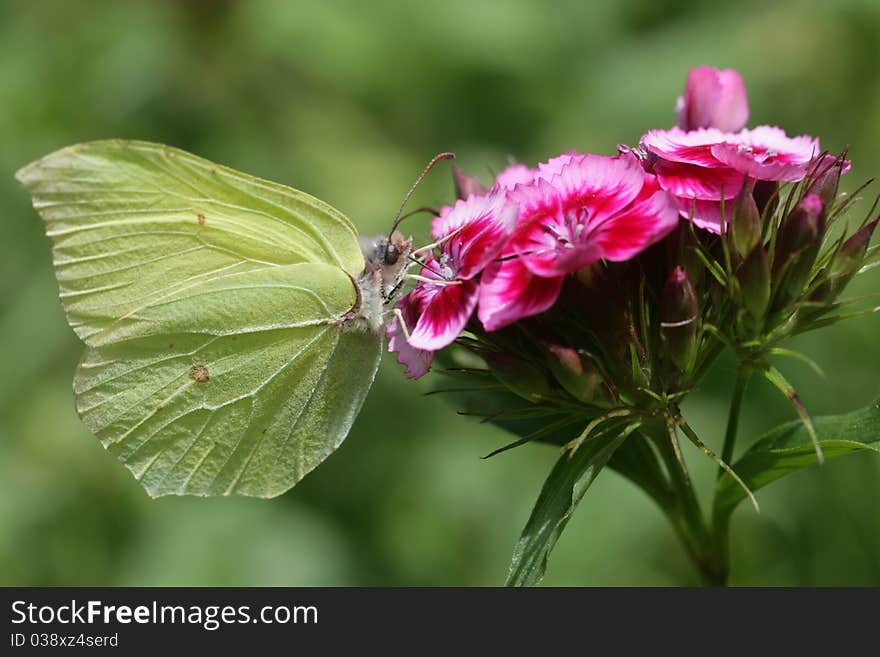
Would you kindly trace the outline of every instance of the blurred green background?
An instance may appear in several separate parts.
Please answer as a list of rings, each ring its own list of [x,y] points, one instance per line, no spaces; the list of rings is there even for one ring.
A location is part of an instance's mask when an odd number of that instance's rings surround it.
[[[556,454],[550,447],[528,446],[482,462],[479,457],[510,439],[499,431],[460,417],[438,397],[424,397],[432,382],[411,383],[389,358],[345,447],[291,492],[270,502],[246,499],[148,499],[131,477],[81,426],[74,411],[70,381],[81,350],[58,305],[48,240],[12,174],[19,166],[64,145],[97,138],[124,137],[166,142],[234,167],[307,190],[345,211],[365,233],[383,231],[411,181],[434,152],[454,150],[462,167],[486,176],[513,157],[531,164],[569,148],[612,154],[617,143],[634,143],[647,128],[669,126],[688,68],[703,63],[739,69],[747,80],[752,123],[779,123],[791,134],[816,133],[832,151],[849,144],[854,167],[844,189],[880,173],[880,78],[877,54],[880,1],[703,3],[672,0],[580,1],[294,2],[288,0],[124,2],[2,0],[0,15],[0,364],[0,584],[19,585],[490,585],[502,583],[513,545]],[[880,458],[850,456],[761,490],[762,515],[743,505],[734,517],[733,585],[880,585]],[[554,553],[546,582],[557,585],[678,585],[698,582],[670,530],[649,499],[615,474],[607,471],[588,494]],[[806,336],[795,343],[828,370],[824,381],[795,360],[782,363],[814,415],[864,406],[880,394],[880,315]],[[723,360],[685,409],[706,440],[718,448],[734,366]],[[786,401],[757,381],[749,390],[742,442],[792,415]],[[414,203],[439,203],[452,194],[446,165],[419,189]],[[699,488],[709,491],[715,467],[690,452]],[[880,290],[880,268],[857,281],[855,293]],[[408,228],[424,238],[428,223],[415,218]]]

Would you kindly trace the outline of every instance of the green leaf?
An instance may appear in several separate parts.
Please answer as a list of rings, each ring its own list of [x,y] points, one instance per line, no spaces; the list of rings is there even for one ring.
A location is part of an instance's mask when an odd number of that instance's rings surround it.
[[[474,415],[519,437],[522,441],[500,447],[501,451],[533,441],[562,447],[589,422],[589,416],[576,417],[538,405],[524,404],[520,397],[508,390],[492,387],[495,378],[488,372],[457,371],[451,370],[445,374],[461,386],[443,395],[446,400],[466,415]],[[672,493],[656,454],[647,439],[639,432],[629,438],[613,455],[608,466],[637,485],[663,508],[669,506]],[[449,348],[436,353],[434,361],[443,367],[455,367]],[[463,386],[475,389],[462,390]],[[486,386],[478,390],[481,383]]]
[[[810,434],[802,421],[796,420],[784,424],[768,432],[753,445],[732,467],[752,492],[786,475],[817,464],[817,454]],[[812,424],[819,443],[826,459],[864,451],[880,452],[880,400],[863,409],[840,415],[813,418]],[[723,522],[746,496],[743,489],[726,473],[718,481],[715,503],[715,517]]]
[[[507,586],[532,586],[540,583],[545,573],[548,557],[581,498],[617,449],[638,425],[633,423],[621,431],[611,430],[595,435],[583,444],[570,457],[568,453],[562,455],[546,480],[534,508],[515,549],[507,581]]]
[[[374,332],[355,330],[345,321],[361,297],[354,281],[365,265],[352,224],[333,208],[302,192],[243,174],[167,146],[141,142],[107,141],[76,145],[58,151],[18,171],[17,178],[27,188],[52,240],[55,271],[68,321],[87,346],[74,380],[77,410],[88,428],[124,463],[151,495],[182,494],[275,496],[289,489],[342,443],[376,375],[382,340]]]
[[[668,509],[674,502],[672,490],[665,475],[656,453],[649,440],[640,432],[636,432],[627,439],[614,453],[608,464],[608,466],[638,486],[664,509]]]

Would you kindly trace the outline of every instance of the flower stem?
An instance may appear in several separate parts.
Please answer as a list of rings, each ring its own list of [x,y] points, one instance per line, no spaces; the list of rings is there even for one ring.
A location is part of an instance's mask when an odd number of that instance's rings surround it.
[[[644,427],[645,433],[652,436],[665,466],[674,492],[674,503],[663,508],[675,531],[685,548],[690,559],[699,572],[703,584],[707,586],[722,586],[726,584],[727,570],[715,550],[716,545],[706,523],[685,464],[676,453],[674,434],[669,434],[676,429],[673,423],[655,423]]]
[[[738,429],[740,412],[744,396],[751,373],[751,366],[742,362],[737,369],[737,376],[729,410],[725,436],[720,460],[729,465],[732,461]],[[719,467],[717,477],[721,477],[724,473],[724,468]]]

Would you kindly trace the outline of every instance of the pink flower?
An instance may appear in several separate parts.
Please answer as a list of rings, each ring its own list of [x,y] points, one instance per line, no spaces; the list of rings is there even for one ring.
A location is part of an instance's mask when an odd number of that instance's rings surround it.
[[[743,80],[739,73],[731,69],[720,70],[706,66],[701,66],[691,70],[688,76],[684,96],[678,98],[676,112],[678,125],[685,130],[695,130],[701,128],[715,128],[728,132],[737,132],[745,126],[749,112],[747,96]]]
[[[738,133],[734,143],[726,142],[712,146],[712,154],[720,162],[754,179],[796,182],[804,178],[812,160],[820,155],[819,139],[805,135],[789,138],[782,129],[774,126],[759,126],[750,130],[746,129]]]
[[[744,129],[737,133],[724,132],[714,128],[703,128],[687,132],[679,128],[650,131],[641,138],[641,147],[647,154],[646,167],[656,174],[659,186],[677,197],[681,214],[686,217],[692,212],[697,226],[717,233],[721,233],[721,200],[731,201],[739,191],[746,177],[768,181],[797,182],[805,177],[820,149],[818,139],[807,136],[789,138],[781,128],[770,126],[760,126],[753,129]]]
[[[537,172],[525,165],[517,163],[509,166],[498,174],[493,184],[492,189],[498,191],[502,190],[507,191],[511,190],[518,184],[527,184],[532,182]]]
[[[542,312],[552,306],[559,294],[565,275],[587,266],[601,259],[627,260],[666,235],[678,222],[678,208],[670,195],[660,189],[654,176],[644,172],[637,158],[632,154],[609,156],[566,154],[539,166],[531,184],[517,184],[510,193],[511,200],[519,206],[517,225],[500,260],[487,267],[480,291],[478,317],[488,331],[496,330],[521,318]]]
[[[424,279],[400,301],[410,306],[411,316],[416,318],[415,324],[409,324],[409,344],[418,349],[435,351],[453,342],[464,328],[477,305],[479,284],[476,280],[460,278],[453,261],[444,253],[441,257],[441,262],[437,262],[432,255],[428,256],[420,275]]]
[[[435,220],[434,230],[440,244],[439,260],[431,253],[425,258],[417,286],[400,300],[396,307],[399,313],[386,330],[390,351],[398,353],[398,361],[405,365],[410,378],[417,378],[427,372],[431,361],[431,353],[453,342],[463,330],[477,305],[479,285],[478,276],[500,253],[507,241],[516,217],[516,208],[509,203],[505,192],[483,196],[473,195],[444,209]]]
[[[418,349],[408,343],[402,323],[408,326],[414,326],[418,319],[421,305],[418,295],[413,294],[414,290],[399,300],[395,307],[400,313],[402,321],[396,317],[386,324],[386,334],[389,352],[397,354],[397,361],[405,367],[407,377],[417,379],[423,376],[429,371],[433,358],[433,351]]]

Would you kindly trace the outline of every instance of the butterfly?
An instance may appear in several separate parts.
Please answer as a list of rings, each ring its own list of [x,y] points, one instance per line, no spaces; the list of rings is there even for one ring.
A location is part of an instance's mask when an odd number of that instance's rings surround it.
[[[108,140],[74,145],[55,152],[21,169],[15,176],[28,192],[53,244],[53,263],[67,321],[86,346],[74,378],[76,409],[84,424],[130,471],[152,497],[173,494],[274,497],[288,490],[340,446],[359,412],[376,374],[382,348],[384,318],[404,280],[412,244],[393,228],[388,237],[364,238],[343,214],[322,201],[300,191],[241,173],[169,146],[139,141]]]

